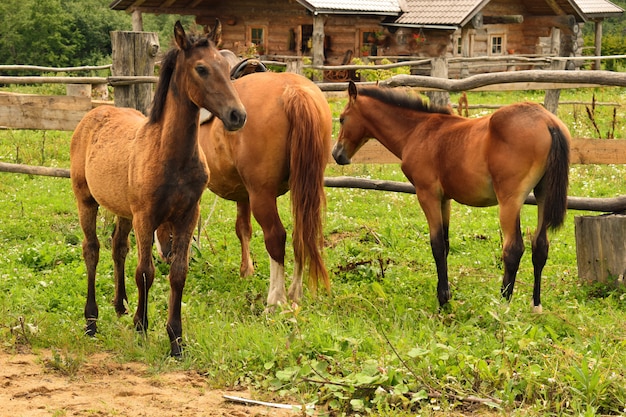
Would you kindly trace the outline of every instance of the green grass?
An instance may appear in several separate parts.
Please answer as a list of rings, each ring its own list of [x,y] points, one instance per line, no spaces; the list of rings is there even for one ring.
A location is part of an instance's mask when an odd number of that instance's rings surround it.
[[[532,266],[530,255],[530,232],[535,228],[536,207],[526,205],[521,213],[526,252],[522,260],[513,301],[506,303],[498,296],[502,272],[501,241],[496,208],[477,209],[453,204],[449,266],[453,298],[448,309],[439,310],[436,297],[436,277],[425,218],[413,195],[349,189],[327,188],[328,207],[325,228],[325,259],[332,278],[332,295],[311,296],[307,291],[300,309],[263,314],[270,268],[260,229],[255,223],[252,244],[256,273],[250,279],[239,279],[239,244],[234,232],[235,205],[205,193],[202,204],[204,230],[195,245],[183,301],[185,356],[180,362],[169,359],[165,327],[168,291],[167,266],[158,262],[156,281],[150,292],[149,337],[138,336],[133,329],[131,315],[118,319],[111,303],[114,289],[109,241],[113,217],[102,212],[99,224],[102,247],[98,269],[97,298],[100,308],[99,333],[94,339],[83,336],[83,314],[86,280],[80,245],[82,236],[68,179],[0,173],[0,312],[0,346],[8,351],[53,349],[55,369],[71,376],[92,353],[107,351],[118,361],[143,361],[156,373],[168,370],[193,369],[203,373],[214,387],[248,386],[261,398],[319,403],[332,415],[373,413],[382,416],[434,415],[440,412],[491,412],[514,415],[583,415],[624,413],[626,405],[626,293],[623,288],[584,285],[577,276],[573,217],[593,213],[569,211],[564,228],[551,236],[550,256],[543,275],[543,315],[531,314]],[[69,132],[24,132],[0,130],[0,161],[68,167]],[[570,196],[611,197],[626,194],[626,166],[572,166]],[[397,166],[361,165],[341,167],[329,164],[327,176],[348,175],[401,181],[405,179]],[[287,197],[279,198],[279,211],[288,230],[292,227]],[[129,304],[132,312],[137,302],[134,283],[128,278]],[[130,278],[137,263],[134,245],[126,268]],[[288,249],[286,270],[292,271],[292,253]],[[486,400],[486,404],[467,401],[467,395]],[[505,101],[500,97],[481,97],[489,102]],[[589,136],[576,130],[575,136]]]

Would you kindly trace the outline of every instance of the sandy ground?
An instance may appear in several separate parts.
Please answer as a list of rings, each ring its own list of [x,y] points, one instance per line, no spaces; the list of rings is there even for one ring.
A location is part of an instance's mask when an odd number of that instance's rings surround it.
[[[83,365],[75,375],[67,376],[53,369],[48,365],[52,359],[51,352],[43,352],[36,355],[29,353],[10,354],[0,351],[0,416],[14,417],[29,416],[94,416],[98,417],[117,416],[143,416],[160,417],[167,416],[188,417],[192,416],[261,417],[267,416],[290,417],[302,415],[291,410],[276,409],[264,406],[239,404],[224,399],[224,395],[251,398],[250,394],[244,391],[230,392],[210,389],[204,377],[196,373],[185,371],[152,375],[147,372],[144,365],[136,363],[119,364],[103,354],[89,359],[91,363]]]

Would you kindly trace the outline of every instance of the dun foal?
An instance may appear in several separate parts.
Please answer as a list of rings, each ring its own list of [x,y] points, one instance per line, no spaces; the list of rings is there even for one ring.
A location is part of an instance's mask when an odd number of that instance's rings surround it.
[[[88,288],[85,309],[86,333],[93,336],[97,330],[98,309],[95,296],[95,279],[100,247],[96,232],[97,209],[101,205],[117,216],[112,239],[112,249],[116,287],[114,303],[117,315],[125,314],[127,301],[124,272],[125,259],[129,249],[129,232],[134,228],[139,257],[134,279],[138,288],[138,304],[134,319],[136,330],[144,332],[148,329],[148,292],[153,282],[155,270],[152,257],[153,235],[158,226],[166,224],[172,231],[169,308],[167,326],[172,356],[180,356],[182,347],[181,299],[188,269],[189,247],[199,213],[199,199],[207,185],[209,177],[206,160],[198,142],[198,120],[200,107],[206,108],[221,119],[226,129],[233,131],[242,127],[246,119],[246,113],[229,78],[229,67],[215,46],[222,34],[219,22],[207,36],[196,40],[189,38],[178,21],[174,29],[176,47],[169,51],[162,61],[160,76],[149,118],[132,109],[101,106],[89,112],[76,127],[71,144],[71,176],[73,190],[77,201],[80,223],[84,233],[83,254],[87,268]]]

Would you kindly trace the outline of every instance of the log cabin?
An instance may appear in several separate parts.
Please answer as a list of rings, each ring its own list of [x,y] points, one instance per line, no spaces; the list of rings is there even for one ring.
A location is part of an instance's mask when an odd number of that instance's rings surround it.
[[[309,56],[315,65],[340,65],[348,63],[353,56],[375,61],[386,56],[393,61],[406,59],[448,57],[499,57],[510,55],[580,56],[582,50],[581,25],[592,21],[596,26],[596,52],[601,38],[601,23],[603,19],[622,15],[624,10],[607,0],[294,0],[231,0],[227,2],[216,0],[116,0],[109,6],[113,9],[133,13],[133,30],[141,30],[141,13],[165,13],[194,16],[199,25],[211,25],[218,17],[223,23],[223,48],[230,49],[240,55],[257,54],[268,60],[284,60]],[[478,72],[509,70],[510,68],[495,66],[474,68],[465,67],[449,73],[449,77],[462,77]]]

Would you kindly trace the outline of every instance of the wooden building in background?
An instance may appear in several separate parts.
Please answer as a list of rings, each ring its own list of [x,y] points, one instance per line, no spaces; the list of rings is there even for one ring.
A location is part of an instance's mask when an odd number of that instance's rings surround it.
[[[405,57],[487,57],[514,54],[580,56],[582,44],[579,26],[591,20],[600,28],[595,34],[601,38],[601,22],[604,18],[621,15],[624,10],[606,0],[313,0],[165,0],[117,0],[109,7],[138,15],[142,13],[165,13],[195,16],[198,24],[211,26],[217,17],[223,24],[223,47],[242,55],[255,52],[267,59],[282,60],[292,57],[310,56],[315,65],[339,65],[348,61],[350,57],[388,56],[395,60]],[[133,30],[141,30],[139,22]]]

